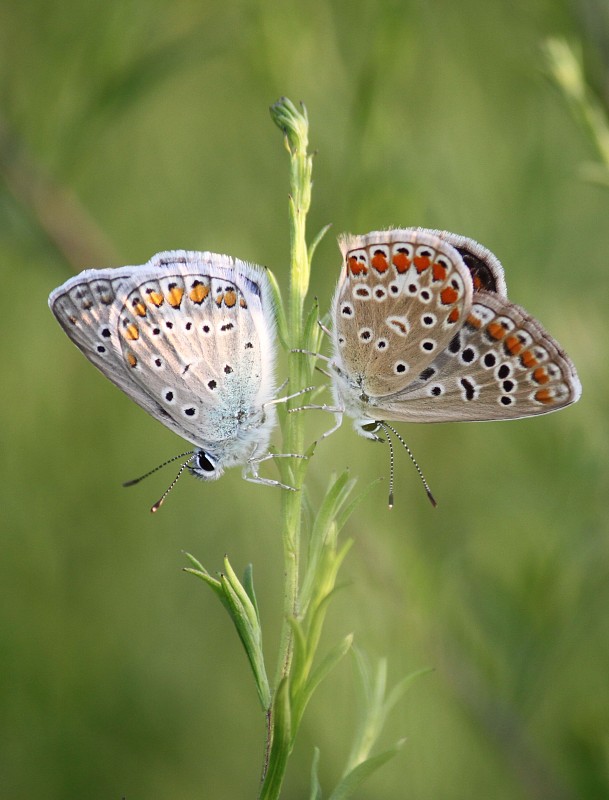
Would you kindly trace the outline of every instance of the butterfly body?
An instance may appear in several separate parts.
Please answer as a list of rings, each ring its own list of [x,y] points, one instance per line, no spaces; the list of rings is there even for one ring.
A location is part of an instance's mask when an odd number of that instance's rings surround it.
[[[275,330],[270,288],[264,269],[239,260],[208,252],[174,251],[157,254],[145,265],[114,269],[86,270],[52,292],[48,304],[69,337],[98,369],[146,411],[197,448],[190,471],[206,480],[218,478],[226,467],[246,464],[257,455],[265,455],[276,418],[274,405],[267,405],[274,397]]]
[[[357,432],[374,439],[374,421],[428,422],[500,420],[534,416],[563,408],[579,399],[581,387],[572,361],[537,321],[508,299],[502,265],[491,252],[471,239],[442,231],[413,228],[374,232],[361,236],[345,236],[339,241],[344,261],[332,305],[332,378],[336,408],[354,418]]]

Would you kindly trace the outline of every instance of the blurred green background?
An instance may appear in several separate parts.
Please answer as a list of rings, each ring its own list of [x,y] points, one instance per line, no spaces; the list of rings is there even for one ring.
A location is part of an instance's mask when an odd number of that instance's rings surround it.
[[[558,414],[514,423],[401,427],[440,502],[433,511],[405,454],[398,454],[396,508],[386,510],[386,481],[370,490],[346,532],[356,540],[342,574],[349,583],[331,608],[326,646],[349,630],[372,657],[388,655],[390,682],[417,668],[434,668],[412,687],[390,719],[383,743],[407,736],[404,749],[357,794],[360,799],[609,798],[609,534],[607,518],[609,438],[607,340],[609,191],[581,180],[579,168],[597,154],[545,73],[540,45],[548,35],[564,36],[582,48],[590,79],[600,94],[609,86],[609,15],[606,2],[539,0],[490,3],[479,0],[200,2],[193,0],[4,0],[0,5],[0,268],[6,305],[2,315],[0,614],[0,780],[2,797],[20,798],[254,798],[262,756],[264,724],[244,655],[224,610],[204,585],[181,572],[187,549],[215,572],[227,552],[238,571],[253,562],[272,671],[281,615],[282,560],[278,526],[279,492],[243,482],[237,469],[212,486],[184,478],[157,516],[148,511],[174,474],[171,469],[128,491],[119,485],[179,451],[183,444],[104,379],[69,342],[46,307],[48,292],[83,267],[142,263],[160,249],[188,248],[230,253],[271,267],[282,283],[287,275],[287,158],[267,107],[282,94],[307,103],[315,158],[310,237],[330,221],[334,230],[319,247],[311,287],[327,310],[340,263],[333,233],[415,225],[448,229],[477,239],[496,252],[506,268],[510,297],[540,319],[574,358],[585,390],[579,405]],[[285,799],[306,798],[313,746],[321,747],[321,777],[327,792],[341,773],[353,726],[353,670],[347,658],[320,689],[307,713],[285,786]],[[348,465],[363,487],[388,470],[388,451],[357,438],[347,423],[315,456],[310,493],[318,500],[330,474]],[[329,420],[309,414],[311,440]]]

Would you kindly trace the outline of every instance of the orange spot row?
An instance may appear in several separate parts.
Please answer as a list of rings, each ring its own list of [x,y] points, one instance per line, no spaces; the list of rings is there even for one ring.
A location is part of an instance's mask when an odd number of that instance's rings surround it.
[[[469,326],[475,329],[480,329],[482,325],[482,319],[474,314],[475,313],[470,313],[468,316],[466,321]]]
[[[138,316],[142,317],[146,316],[146,308],[142,300],[138,298],[133,303],[133,308],[135,312]]]

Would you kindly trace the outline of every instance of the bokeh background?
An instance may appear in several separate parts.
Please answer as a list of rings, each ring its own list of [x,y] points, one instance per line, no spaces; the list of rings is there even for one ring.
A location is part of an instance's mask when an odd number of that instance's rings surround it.
[[[187,549],[215,572],[227,552],[238,571],[253,562],[271,672],[274,664],[280,619],[282,567],[278,492],[244,483],[235,469],[213,486],[184,478],[157,516],[147,511],[174,475],[171,469],[127,491],[120,484],[180,451],[183,444],[106,381],[69,342],[46,307],[48,291],[84,267],[142,263],[160,249],[191,248],[228,253],[270,266],[283,284],[287,274],[287,157],[267,109],[281,94],[307,103],[315,158],[310,236],[331,221],[334,230],[318,248],[311,291],[327,309],[340,264],[333,233],[412,225],[442,228],[472,236],[496,252],[506,267],[510,297],[540,319],[574,358],[585,390],[580,404],[556,415],[509,423],[401,427],[440,502],[433,511],[405,454],[399,454],[396,508],[386,510],[386,482],[373,487],[344,532],[355,540],[342,574],[348,584],[332,606],[325,647],[350,630],[370,657],[388,656],[390,683],[418,668],[434,669],[416,682],[391,716],[380,747],[406,736],[405,748],[356,795],[377,800],[492,797],[496,800],[609,797],[609,600],[607,299],[609,190],[581,179],[581,165],[596,158],[594,147],[547,76],[541,46],[547,36],[564,36],[581,49],[592,86],[606,100],[609,83],[609,13],[602,0],[517,0],[506,4],[471,0],[335,0],[232,2],[181,0],[3,0],[0,6],[0,273],[2,277],[0,429],[0,779],[6,798],[217,798],[255,797],[265,729],[246,661],[225,611],[202,583],[181,572]],[[354,723],[352,666],[347,658],[322,686],[308,710],[286,782],[284,798],[306,798],[313,746],[321,747],[321,780],[327,793],[342,771]],[[332,472],[348,466],[364,488],[389,469],[387,450],[359,439],[347,425],[316,453],[310,495],[318,500]],[[312,439],[329,421],[311,413],[307,422]]]

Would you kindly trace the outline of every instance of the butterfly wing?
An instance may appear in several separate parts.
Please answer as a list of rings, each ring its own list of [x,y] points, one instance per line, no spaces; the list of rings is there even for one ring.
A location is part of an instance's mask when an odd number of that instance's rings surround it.
[[[459,254],[449,243],[429,231],[418,228],[376,232],[358,237],[346,236],[340,242],[343,259],[343,267],[333,303],[333,340],[335,360],[341,374],[348,375],[352,384],[370,396],[382,396],[401,392],[445,349],[469,312],[473,291],[472,276]]]
[[[573,363],[555,340],[523,309],[494,293],[482,290],[474,295],[474,301],[466,320],[447,348],[434,359],[409,386],[398,392],[373,399],[379,418],[401,421],[422,422],[503,420],[533,416],[561,409],[576,401],[581,396],[581,386]]]
[[[222,454],[233,445],[233,463],[243,462],[248,455],[241,452],[250,431],[258,430],[265,420],[262,405],[274,396],[273,364],[275,351],[273,318],[269,282],[263,269],[229,257],[210,253],[175,251],[156,255],[145,265],[120,269],[88,270],[65,283],[51,294],[48,303],[64,330],[95,366],[145,410],[183,438],[200,447]],[[256,443],[265,448],[271,430],[265,426]]]
[[[484,290],[493,292],[507,298],[507,290],[503,268],[498,258],[488,249],[474,240],[464,236],[446,231],[418,228],[429,235],[434,235],[447,242],[457,250],[468,269],[472,280],[474,292]]]

